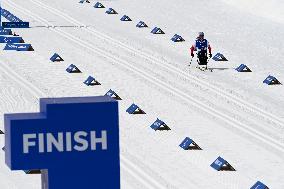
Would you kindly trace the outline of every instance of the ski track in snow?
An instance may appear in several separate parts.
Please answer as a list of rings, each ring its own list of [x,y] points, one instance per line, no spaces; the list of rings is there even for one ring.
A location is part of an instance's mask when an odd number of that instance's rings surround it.
[[[215,93],[215,96],[220,95],[228,101],[232,101],[237,105],[243,110],[249,110],[249,112],[254,113],[259,117],[263,117],[275,123],[280,124],[280,134],[277,129],[274,133],[282,135],[284,126],[282,120],[276,116],[258,108],[241,99],[240,99],[222,91],[214,86],[210,86],[203,81],[194,77],[190,77],[190,74],[178,70],[172,66],[170,67],[166,67],[160,60],[154,59],[146,55],[142,56],[149,61],[156,64],[153,66],[162,66],[158,69],[156,68],[159,72],[162,68],[167,69],[167,72],[175,71],[174,73],[170,73],[169,76],[174,75],[182,75],[187,82],[191,82],[195,80],[194,85],[205,90],[210,90]],[[227,123],[244,131],[245,132],[249,132],[254,137],[256,137],[264,142],[275,145],[273,146],[283,152],[284,147],[283,144],[284,139],[280,136],[276,137],[278,139],[274,141],[274,136],[269,137],[254,129],[254,127],[248,127],[247,121],[243,117],[244,123],[240,123],[239,119],[242,117],[239,115],[232,116],[223,114],[227,111],[220,112],[215,110],[215,108],[208,107],[208,105],[204,103],[201,103],[205,100],[196,100],[197,96],[192,97],[188,95],[193,92],[187,93],[182,92],[183,89],[177,90],[172,87],[170,91],[175,91],[178,95],[189,103],[195,102],[193,105],[204,108],[202,109],[209,114],[215,113],[213,115],[227,122]],[[149,73],[151,69],[146,67],[143,68],[150,70],[146,72],[141,70],[142,64],[138,65],[140,66],[133,67],[133,64],[129,64],[121,58],[117,58],[111,54],[105,54],[106,50],[100,50],[102,49],[90,45],[92,41],[83,41],[73,35],[66,32],[61,29],[54,28],[50,30],[52,30],[69,39],[81,45],[84,44],[84,47],[91,49],[96,53],[102,54],[112,60],[116,62],[122,62],[123,66],[125,65],[140,76],[144,75],[144,78],[149,80],[151,82],[155,82],[159,84],[159,87],[164,86],[163,89],[169,90],[166,82],[160,82],[166,79],[164,78],[159,80],[155,79],[157,78],[144,73]],[[40,7],[45,9],[65,19],[71,23],[80,26],[86,27],[87,26],[64,14],[57,10],[52,7],[45,5],[39,1],[35,0],[29,0],[34,3]],[[94,30],[84,29],[90,32],[96,36],[96,38],[106,39],[111,41],[113,46],[117,44],[112,38],[99,35],[92,32]],[[118,43],[120,47],[125,49],[138,55],[138,51],[134,49]],[[54,27],[45,18],[40,18],[40,20],[49,26]],[[38,19],[38,16],[34,16],[34,19]],[[253,126],[257,126],[256,124],[252,124]],[[261,126],[265,124],[257,124]],[[33,13],[29,12],[30,16]],[[263,131],[264,127],[260,130]],[[154,74],[158,74],[155,71]],[[200,85],[201,82],[204,85]],[[233,116],[236,119],[232,119]],[[259,122],[262,123],[262,120]],[[170,66],[170,64],[166,65]],[[234,125],[231,123],[235,123]],[[270,128],[267,129],[271,130]]]
[[[22,77],[14,74],[10,69],[6,69],[6,65],[2,62],[3,60],[2,58],[0,62],[0,67],[1,75],[0,77],[1,89],[0,93],[1,97],[0,101],[1,105],[1,111],[0,109],[1,114],[8,113],[13,113],[21,111],[22,112],[35,111],[36,107],[38,104],[38,99],[34,96],[34,92],[29,89],[25,86],[26,82],[21,83]],[[18,171],[11,172],[5,164],[1,162],[0,167],[1,170],[0,175],[0,189],[16,189],[20,188],[22,180],[16,175],[24,174]],[[1,150],[4,145],[4,135],[0,135],[0,161],[5,163],[4,156],[4,152]],[[39,182],[37,182],[38,178],[33,178],[29,180],[35,185],[38,186]],[[4,125],[3,115],[0,120],[1,125],[0,129],[3,131],[2,125]]]
[[[165,66],[162,61],[154,57],[149,56],[110,37],[88,28],[83,24],[49,6],[46,6],[39,1],[35,0],[30,0],[40,7],[46,9],[51,12],[78,26],[84,32],[89,33],[99,39],[104,40],[111,44],[116,46],[128,52],[122,55],[118,58],[112,54],[109,50],[102,50],[91,45],[97,44],[91,41],[83,42],[73,33],[68,33],[62,29],[56,28],[45,19],[38,16],[30,12],[11,2],[4,2],[8,5],[45,24],[51,31],[56,33],[85,48],[94,53],[102,55],[115,63],[114,65],[119,65],[150,82],[160,88],[190,104],[194,105],[197,109],[201,109],[214,117],[216,117],[241,130],[252,135],[264,142],[270,141],[270,145],[283,152],[283,141],[279,142],[279,137],[276,141],[274,138],[283,127],[283,120],[272,114],[257,107],[214,86],[210,86],[201,79],[197,79],[186,72],[178,69],[168,64]],[[162,188],[165,186],[153,179],[146,173],[136,166],[137,162],[133,163],[122,156],[122,168],[137,180],[144,184],[146,188]],[[18,78],[15,81],[21,80],[20,85],[25,88],[32,95],[38,98],[48,95],[60,96],[62,93],[54,89],[55,94],[50,91],[44,93],[31,83],[27,82],[23,77],[17,76],[18,74],[12,71],[6,66],[3,71]],[[277,130],[269,136],[263,134],[264,128],[259,127],[257,131],[254,127],[262,124],[267,125],[273,124]],[[125,59],[133,61],[134,57],[128,56],[129,52],[144,59],[143,63],[147,63],[147,65],[141,63],[141,61],[136,61],[139,65],[128,63]],[[212,94],[216,99],[203,103],[207,96],[200,97],[201,92],[196,92],[197,90]],[[218,181],[218,183],[231,183],[230,178],[223,175]],[[202,165],[207,165],[207,160],[200,156],[195,160]],[[173,75],[180,77],[181,83],[179,84],[171,83]],[[227,107],[218,106],[218,102],[224,100],[228,100]],[[242,115],[236,115],[238,112],[246,111],[251,117],[246,118]],[[34,59],[40,62],[44,58],[34,52]],[[156,139],[160,142],[172,136],[166,135],[168,137],[160,137]],[[192,84],[183,90],[187,83]],[[234,103],[234,110],[229,110]],[[243,121],[238,120],[241,116]],[[256,116],[260,119],[252,118]],[[123,119],[127,119],[125,115]],[[256,132],[259,136],[255,136]],[[227,186],[232,188],[235,186]],[[231,182],[236,184],[236,181]]]
[[[151,177],[143,170],[137,165],[135,164],[138,162],[132,162],[123,154],[127,154],[127,152],[125,152],[120,155],[121,163],[121,168],[127,172],[138,181],[142,183],[145,187],[150,188],[165,188],[164,183],[162,184],[157,181]],[[12,76],[13,80],[26,90],[29,94],[30,93],[38,99],[41,98],[48,96],[35,86],[22,77],[10,69],[4,64],[1,66],[5,67],[5,69],[1,68],[4,72],[8,73],[9,76]],[[59,95],[60,97],[60,94],[56,94],[56,96]],[[10,63],[10,62],[6,60],[6,62]],[[170,183],[166,185],[170,186]],[[36,52],[33,56],[35,57]]]
[[[112,43],[112,45],[115,45],[132,53],[136,55],[144,58],[147,60],[154,62],[160,66],[166,69],[170,72],[175,72],[171,74],[181,75],[186,78],[188,82],[191,81],[196,85],[202,85],[207,87],[207,89],[211,90],[220,95],[226,99],[235,103],[244,107],[242,108],[246,108],[251,111],[255,111],[270,120],[284,126],[284,121],[280,118],[275,115],[265,111],[251,104],[246,101],[231,94],[225,91],[220,89],[217,87],[189,74],[186,72],[178,69],[167,62],[166,67],[164,62],[152,56],[150,56],[143,52],[125,44],[107,35],[97,31],[93,29],[87,28],[87,25],[80,22],[68,15],[63,13],[56,9],[52,7],[46,5],[39,1],[35,0],[29,0],[34,3],[40,7],[45,9],[63,18],[67,21],[79,27],[83,27],[82,29],[87,32],[94,35],[95,37],[103,40],[107,39],[107,41]],[[45,20],[46,24],[49,21]],[[53,27],[55,26],[49,25],[47,25]]]

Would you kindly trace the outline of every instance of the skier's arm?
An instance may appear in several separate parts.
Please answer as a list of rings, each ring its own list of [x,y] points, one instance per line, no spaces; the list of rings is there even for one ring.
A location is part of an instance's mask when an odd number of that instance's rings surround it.
[[[212,49],[210,44],[209,43],[208,41],[208,48],[209,54],[212,54]]]
[[[190,49],[191,55],[192,55],[195,49],[195,45],[192,45]]]

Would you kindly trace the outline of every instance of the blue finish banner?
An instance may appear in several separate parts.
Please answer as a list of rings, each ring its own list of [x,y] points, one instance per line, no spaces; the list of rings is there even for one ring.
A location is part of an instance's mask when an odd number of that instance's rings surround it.
[[[22,22],[18,21],[20,22],[2,22],[2,27],[5,28],[29,28],[29,22]]]
[[[48,98],[40,99],[40,113],[4,114],[5,132],[5,163],[13,170],[23,170],[40,169],[42,176],[42,185],[44,189],[76,189],[80,188],[87,189],[120,189],[120,169],[119,146],[119,131],[118,108],[118,102],[107,96],[100,96],[96,97],[80,97],[58,98]]]

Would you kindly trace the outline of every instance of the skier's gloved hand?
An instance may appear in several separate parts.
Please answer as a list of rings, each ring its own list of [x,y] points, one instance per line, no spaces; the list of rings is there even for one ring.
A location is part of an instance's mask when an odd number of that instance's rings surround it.
[[[191,53],[191,57],[194,57],[194,53]]]
[[[209,52],[209,58],[213,57],[212,56],[211,52],[210,54]]]

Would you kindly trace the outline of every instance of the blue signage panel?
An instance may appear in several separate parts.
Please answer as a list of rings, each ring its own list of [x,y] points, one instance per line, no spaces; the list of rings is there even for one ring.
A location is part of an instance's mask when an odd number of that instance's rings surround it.
[[[3,50],[17,50],[18,48],[18,44],[7,43]]]
[[[7,10],[3,9],[1,9],[1,15],[7,19],[8,21],[13,22],[22,22],[22,20],[17,17]]]
[[[44,99],[40,99],[40,113],[8,114],[4,114],[5,132],[5,163],[13,170],[34,170],[41,169],[42,179],[42,185],[46,189],[63,189],[61,188],[76,189],[80,188],[89,189],[97,188],[114,189],[120,189],[119,132],[118,109],[118,102],[107,96],[100,96],[98,97],[48,98]]]
[[[0,35],[12,35],[12,33],[11,29],[0,29]]]
[[[2,27],[5,28],[29,28],[29,22],[21,22],[21,20],[15,21],[15,20],[12,22],[2,22]]]
[[[4,36],[0,36],[0,43],[24,43],[24,39],[23,41],[22,37],[16,37]]]
[[[9,50],[24,51],[34,51],[33,46],[32,48],[31,44],[19,44],[7,43],[3,50]]]

